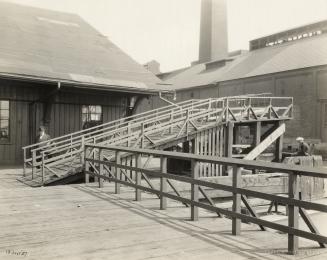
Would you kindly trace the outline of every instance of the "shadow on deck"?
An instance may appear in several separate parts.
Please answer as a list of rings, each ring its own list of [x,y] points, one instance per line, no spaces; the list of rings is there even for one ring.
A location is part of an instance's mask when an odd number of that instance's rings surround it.
[[[104,188],[96,188],[96,183],[47,187],[35,189],[16,181],[15,177],[21,173],[16,169],[0,170],[0,259],[10,259],[10,252],[27,252],[25,259],[176,259],[283,259],[299,259],[311,256],[315,259],[326,259],[327,253],[326,249],[319,249],[314,242],[300,239],[301,249],[296,257],[287,255],[285,246],[288,237],[284,234],[260,231],[256,225],[242,224],[242,235],[236,237],[231,235],[231,221],[226,218],[217,218],[216,214],[200,209],[200,220],[195,222],[189,220],[189,208],[184,207],[181,203],[169,200],[167,210],[159,210],[159,200],[153,195],[143,192],[141,202],[134,201],[134,190],[126,187],[122,187],[122,193],[118,195],[114,194],[114,185],[106,182]]]

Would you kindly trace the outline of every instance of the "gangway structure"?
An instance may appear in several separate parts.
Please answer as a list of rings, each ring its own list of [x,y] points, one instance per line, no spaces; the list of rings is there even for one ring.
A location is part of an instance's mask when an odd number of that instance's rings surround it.
[[[181,143],[189,144],[190,153],[217,156],[246,158],[253,160],[272,143],[276,144],[275,160],[279,161],[281,156],[282,138],[285,131],[285,121],[292,119],[293,107],[293,97],[267,97],[252,95],[219,98],[194,99],[178,103],[96,126],[91,128],[55,138],[43,143],[38,143],[23,147],[24,159],[24,174],[19,180],[31,186],[41,186],[72,181],[82,171],[85,159],[84,148],[86,144],[113,145],[135,148],[142,148],[162,150],[172,148]],[[199,177],[219,176],[228,174],[228,169],[203,163],[199,168]],[[253,133],[253,140],[248,144],[240,143],[241,129],[246,125]],[[102,155],[107,161],[115,161],[114,153],[109,152]],[[127,155],[121,159],[131,166],[136,161]],[[248,153],[235,153],[234,149],[246,151]],[[93,158],[98,156],[94,150]]]

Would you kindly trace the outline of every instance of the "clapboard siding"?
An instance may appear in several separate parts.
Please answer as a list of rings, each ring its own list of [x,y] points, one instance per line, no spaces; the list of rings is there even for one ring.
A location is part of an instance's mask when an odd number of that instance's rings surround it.
[[[0,144],[0,164],[18,164],[22,162],[22,147],[35,142],[38,127],[43,123],[44,113],[46,108],[47,96],[52,92],[51,102],[53,103],[50,112],[50,122],[48,127],[48,131],[51,137],[55,137],[77,131],[82,129],[81,110],[83,105],[102,105],[103,113],[103,122],[107,122],[115,120],[125,115],[128,95],[115,92],[103,92],[85,89],[80,90],[63,87],[56,93],[56,85],[47,85],[4,79],[0,79],[0,99],[10,100],[10,142],[4,144]]]

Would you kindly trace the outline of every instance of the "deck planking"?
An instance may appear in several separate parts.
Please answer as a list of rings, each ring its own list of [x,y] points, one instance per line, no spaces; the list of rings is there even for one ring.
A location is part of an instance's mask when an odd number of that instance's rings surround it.
[[[217,218],[216,214],[200,209],[200,220],[196,222],[190,221],[190,209],[185,207],[181,203],[168,200],[168,210],[159,210],[160,203],[156,196],[142,192],[142,201],[138,202],[134,201],[135,193],[132,189],[123,186],[121,195],[113,194],[114,188],[113,184],[105,183],[105,187],[100,189],[94,183],[36,188],[28,187],[14,179],[21,173],[21,169],[1,169],[0,177],[0,259],[134,259],[265,259],[295,259],[287,254],[287,236],[272,231],[266,232],[260,231],[256,225],[242,224],[242,234],[238,236],[231,236],[231,220],[226,218]],[[327,249],[319,249],[314,242],[300,239],[300,253],[294,258],[327,259]],[[24,251],[28,255],[14,255]]]

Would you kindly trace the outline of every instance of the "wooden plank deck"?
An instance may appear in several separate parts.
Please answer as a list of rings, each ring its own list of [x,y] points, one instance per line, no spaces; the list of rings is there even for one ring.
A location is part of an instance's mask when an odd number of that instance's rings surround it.
[[[259,259],[327,259],[327,250],[318,248],[315,242],[300,239],[300,252],[296,257],[287,255],[287,235],[269,231],[260,231],[256,225],[242,224],[242,232],[240,236],[231,236],[231,220],[226,218],[217,218],[216,214],[200,210],[200,220],[196,222],[190,221],[190,209],[185,207],[180,203],[168,200],[168,210],[159,210],[160,201],[153,195],[142,193],[142,202],[134,202],[134,190],[122,187],[122,194],[116,196],[113,192],[114,188],[113,184],[105,183],[105,187],[100,189],[94,184],[85,184],[35,188],[28,187],[14,179],[21,173],[21,169],[1,169],[0,174],[0,259],[132,259]]]

